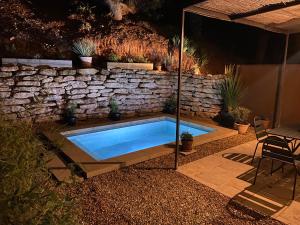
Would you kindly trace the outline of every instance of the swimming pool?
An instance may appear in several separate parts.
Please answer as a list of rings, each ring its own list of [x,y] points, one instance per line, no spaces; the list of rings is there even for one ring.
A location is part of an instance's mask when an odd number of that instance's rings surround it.
[[[96,160],[103,160],[112,158],[134,152],[165,144],[173,142],[176,140],[176,123],[175,119],[167,117],[159,118],[141,120],[139,121],[122,123],[111,125],[85,129],[61,133],[70,141]],[[214,129],[196,124],[183,121],[180,122],[180,134],[183,132],[188,132],[195,136],[199,136],[213,131]]]

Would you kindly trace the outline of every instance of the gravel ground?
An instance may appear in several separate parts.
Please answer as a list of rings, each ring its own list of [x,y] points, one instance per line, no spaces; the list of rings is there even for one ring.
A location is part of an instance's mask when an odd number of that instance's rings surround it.
[[[63,192],[69,194],[78,201],[82,214],[80,218],[84,224],[92,225],[113,224],[111,225],[126,224],[168,224],[172,225],[179,224],[281,224],[281,223],[240,206],[233,202],[227,197],[171,169],[174,163],[174,155],[168,155],[156,159],[147,161],[130,167],[91,178],[82,183],[63,188]],[[184,164],[192,161],[254,139],[253,131],[248,134],[243,136],[239,135],[202,145],[197,147],[198,151],[194,154],[180,157],[180,164]]]

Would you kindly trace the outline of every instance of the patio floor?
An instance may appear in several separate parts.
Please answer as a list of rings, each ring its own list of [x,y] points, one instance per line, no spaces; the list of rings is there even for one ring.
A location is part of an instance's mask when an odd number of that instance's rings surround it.
[[[268,215],[286,224],[299,224],[300,218],[300,181],[296,188],[296,194],[295,201],[291,201],[293,182],[293,172],[292,167],[285,166],[283,174],[280,170],[270,176],[271,161],[265,159],[262,164],[257,180],[256,185],[252,185],[255,174],[257,161],[255,161],[254,167],[250,165],[251,159],[256,144],[256,140],[231,148],[181,166],[177,171],[229,197],[233,200],[240,203],[265,215]]]

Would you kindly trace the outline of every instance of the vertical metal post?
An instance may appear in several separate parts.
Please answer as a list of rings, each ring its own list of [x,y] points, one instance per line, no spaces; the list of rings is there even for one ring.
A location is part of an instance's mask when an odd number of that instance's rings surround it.
[[[273,127],[278,127],[280,126],[280,122],[282,110],[281,111],[282,105],[282,88],[284,79],[284,75],[286,70],[287,58],[289,42],[289,34],[290,33],[286,34],[285,44],[285,48],[283,61],[281,67],[280,72],[278,76],[277,85],[276,95],[275,104],[275,109],[273,121]]]
[[[181,86],[182,66],[183,51],[184,43],[184,38],[185,18],[185,11],[184,8],[182,12],[181,31],[180,45],[179,54],[179,66],[178,70],[177,97],[177,104],[176,123],[176,141],[175,160],[175,169],[178,169],[179,148],[180,136],[180,116],[181,96]]]

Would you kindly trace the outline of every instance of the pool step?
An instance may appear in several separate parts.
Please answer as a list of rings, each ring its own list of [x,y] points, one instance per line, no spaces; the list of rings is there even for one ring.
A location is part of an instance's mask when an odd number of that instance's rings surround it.
[[[55,153],[52,153],[49,158],[50,158],[47,163],[47,167],[50,173],[60,182],[64,182],[71,183],[72,181],[81,182],[83,181],[83,177],[78,176],[76,175],[72,175],[71,169],[67,166],[65,162],[58,157]]]

